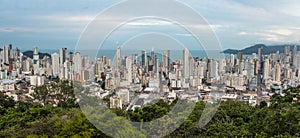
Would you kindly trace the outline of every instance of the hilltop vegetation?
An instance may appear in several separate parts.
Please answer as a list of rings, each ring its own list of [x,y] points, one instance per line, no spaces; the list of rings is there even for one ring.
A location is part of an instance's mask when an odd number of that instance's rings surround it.
[[[224,51],[223,52],[223,53],[228,54],[236,54],[240,52],[244,52],[242,53],[246,55],[251,55],[253,53],[257,53],[259,48],[262,48],[262,54],[267,55],[271,54],[272,53],[276,53],[278,50],[280,53],[284,53],[284,49],[286,45],[279,45],[267,46],[263,44],[255,44],[257,45],[247,47],[247,48],[240,50],[232,49],[228,49]],[[292,49],[294,46],[294,45],[290,45]],[[298,51],[300,51],[300,47],[298,47]]]
[[[300,137],[300,105],[296,99],[300,99],[299,95],[300,87],[295,88],[290,88],[284,91],[287,96],[274,95],[272,98],[272,103],[269,108],[264,104],[254,107],[248,105],[241,102],[229,101],[221,103],[221,104],[212,120],[203,128],[199,128],[198,122],[205,107],[205,102],[197,102],[195,108],[187,120],[177,129],[167,137],[253,137]],[[43,106],[37,104],[33,104],[21,102],[14,102],[11,98],[0,94],[0,137],[108,137],[96,128],[90,123],[82,112],[79,107],[62,105],[63,106],[55,107],[49,105]],[[112,110],[117,114],[135,122],[149,121],[167,114],[175,104],[169,104],[163,101],[159,102],[151,106],[133,111]],[[133,127],[126,127],[128,131],[116,131],[119,137],[123,136],[140,137],[146,137],[139,133],[133,133]],[[113,122],[108,122],[105,126],[114,126]],[[98,116],[105,118],[105,115]]]

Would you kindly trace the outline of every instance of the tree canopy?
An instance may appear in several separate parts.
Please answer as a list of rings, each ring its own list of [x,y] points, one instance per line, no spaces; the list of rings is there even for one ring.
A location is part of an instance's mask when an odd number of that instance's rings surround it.
[[[222,102],[212,120],[204,127],[200,129],[198,122],[206,105],[204,102],[197,102],[195,107],[192,113],[184,123],[167,137],[254,137],[300,137],[300,106],[298,102],[300,87],[290,88],[284,91],[285,96],[275,95],[271,98],[272,103],[270,107],[264,105],[254,107],[244,103],[235,101],[230,101]],[[50,105],[43,106],[39,104],[33,104],[21,102],[14,102],[10,97],[0,94],[0,137],[109,137],[96,128],[86,117],[84,113],[77,107],[64,104],[58,107],[54,107]],[[175,105],[164,101],[160,101],[154,104],[141,109],[126,111],[119,109],[112,110],[115,114],[135,122],[147,122],[161,117],[167,114]],[[124,124],[128,131],[126,132],[120,132],[116,131],[117,137],[128,136],[134,136],[145,137],[139,133],[133,134],[133,128],[127,124]],[[114,125],[114,123],[108,121],[106,125]],[[62,97],[61,101],[66,101],[67,98]],[[105,118],[104,114],[97,116]],[[44,101],[43,96],[39,100]],[[64,93],[70,93],[64,90]],[[41,92],[42,95],[46,92]]]

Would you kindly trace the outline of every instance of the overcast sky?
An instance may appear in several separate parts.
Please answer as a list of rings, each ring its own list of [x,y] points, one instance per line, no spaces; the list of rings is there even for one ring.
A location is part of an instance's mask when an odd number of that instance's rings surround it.
[[[97,15],[116,3],[120,2],[120,0],[35,0],[0,0],[0,45],[11,44],[22,49],[32,49],[33,46],[37,46],[41,49],[56,49],[61,47],[65,47],[72,49],[75,47],[80,35],[85,28]],[[277,44],[299,44],[300,32],[300,1],[296,0],[279,0],[275,1],[267,0],[253,0],[249,1],[229,0],[182,0],[180,1],[190,6],[205,18],[215,32],[220,41],[224,49],[231,48],[241,49],[254,44],[263,43],[268,45]],[[115,32],[115,35],[110,38],[111,44],[117,41],[122,43],[129,39],[126,33],[139,32],[158,32],[163,33],[167,32],[172,35],[177,39],[194,43],[190,36],[181,30],[167,23],[163,23],[155,24],[156,21],[143,20],[131,23]],[[153,26],[145,27],[146,22],[156,26],[157,29],[153,29]]]

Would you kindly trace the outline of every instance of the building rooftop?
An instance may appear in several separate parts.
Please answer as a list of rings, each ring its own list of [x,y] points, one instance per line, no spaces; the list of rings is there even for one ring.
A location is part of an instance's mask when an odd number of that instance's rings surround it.
[[[3,84],[9,84],[16,83],[16,81],[14,80],[3,79],[5,80],[0,80],[0,83]]]

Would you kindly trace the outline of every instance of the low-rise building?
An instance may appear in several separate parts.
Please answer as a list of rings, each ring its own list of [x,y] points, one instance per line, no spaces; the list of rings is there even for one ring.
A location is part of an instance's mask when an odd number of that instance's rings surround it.
[[[236,101],[238,99],[238,95],[236,94],[226,94],[224,95],[223,95],[221,100],[224,101],[231,100]]]
[[[122,108],[122,99],[116,95],[112,97],[110,97],[110,108],[116,109],[117,108],[123,109]]]
[[[15,90],[15,86],[16,82],[13,80],[0,80],[0,91],[4,92],[13,91]]]

